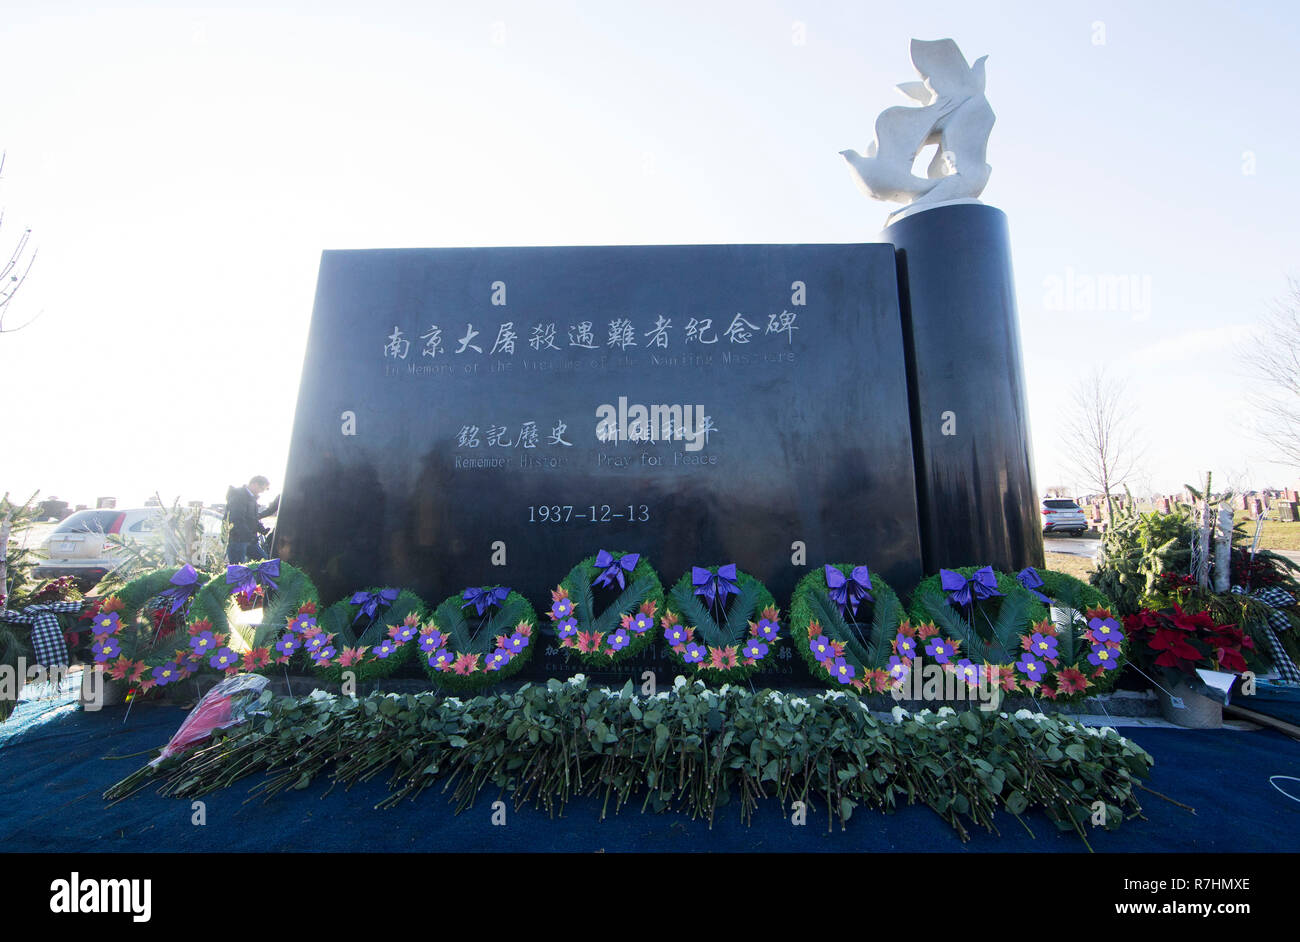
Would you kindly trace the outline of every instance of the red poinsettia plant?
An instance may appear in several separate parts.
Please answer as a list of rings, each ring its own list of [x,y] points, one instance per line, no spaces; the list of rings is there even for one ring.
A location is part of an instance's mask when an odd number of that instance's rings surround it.
[[[1125,627],[1131,643],[1130,655],[1143,670],[1172,686],[1188,681],[1198,682],[1195,670],[1203,669],[1240,674],[1248,669],[1247,657],[1255,648],[1254,641],[1235,625],[1218,623],[1209,611],[1189,612],[1176,602],[1168,608],[1144,608],[1136,614],[1125,617]]]

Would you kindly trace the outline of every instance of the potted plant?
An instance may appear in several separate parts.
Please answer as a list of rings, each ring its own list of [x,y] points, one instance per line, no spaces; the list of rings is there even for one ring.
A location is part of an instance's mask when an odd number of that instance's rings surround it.
[[[1168,608],[1144,608],[1124,619],[1130,644],[1130,658],[1156,685],[1163,715],[1171,722],[1190,728],[1217,728],[1222,725],[1222,700],[1208,681],[1224,680],[1222,689],[1226,689],[1228,680],[1248,669],[1247,654],[1254,650],[1254,642],[1235,625],[1219,623],[1209,611],[1190,612],[1174,601]]]

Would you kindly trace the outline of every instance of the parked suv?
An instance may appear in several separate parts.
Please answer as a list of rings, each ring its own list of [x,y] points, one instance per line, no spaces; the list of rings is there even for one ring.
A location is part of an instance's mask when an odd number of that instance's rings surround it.
[[[43,579],[72,575],[81,589],[88,590],[124,560],[121,550],[107,539],[114,534],[123,539],[157,547],[162,543],[162,511],[158,507],[123,509],[82,510],[72,514],[55,527],[45,544],[46,559],[35,568],[35,577]],[[199,546],[199,558],[204,560],[221,553],[222,520],[220,515],[204,509],[199,516],[202,529]]]
[[[1084,512],[1073,499],[1059,498],[1046,498],[1041,501],[1041,512],[1043,516],[1043,534],[1067,532],[1076,535],[1086,532],[1089,526]]]

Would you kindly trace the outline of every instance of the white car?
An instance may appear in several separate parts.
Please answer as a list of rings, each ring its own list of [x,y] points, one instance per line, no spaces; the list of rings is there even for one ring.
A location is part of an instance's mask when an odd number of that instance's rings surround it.
[[[72,575],[83,590],[89,589],[124,560],[121,548],[108,539],[112,535],[129,542],[135,542],[160,550],[163,542],[163,510],[157,507],[146,508],[85,510],[76,512],[57,525],[45,543],[45,559],[35,569],[34,575],[41,579]],[[197,513],[201,531],[198,535],[198,561],[206,561],[222,553],[222,517],[215,512],[205,509]]]
[[[1046,498],[1041,501],[1041,512],[1043,516],[1043,535],[1063,532],[1078,535],[1087,531],[1089,526],[1084,512],[1073,499],[1061,498]]]

